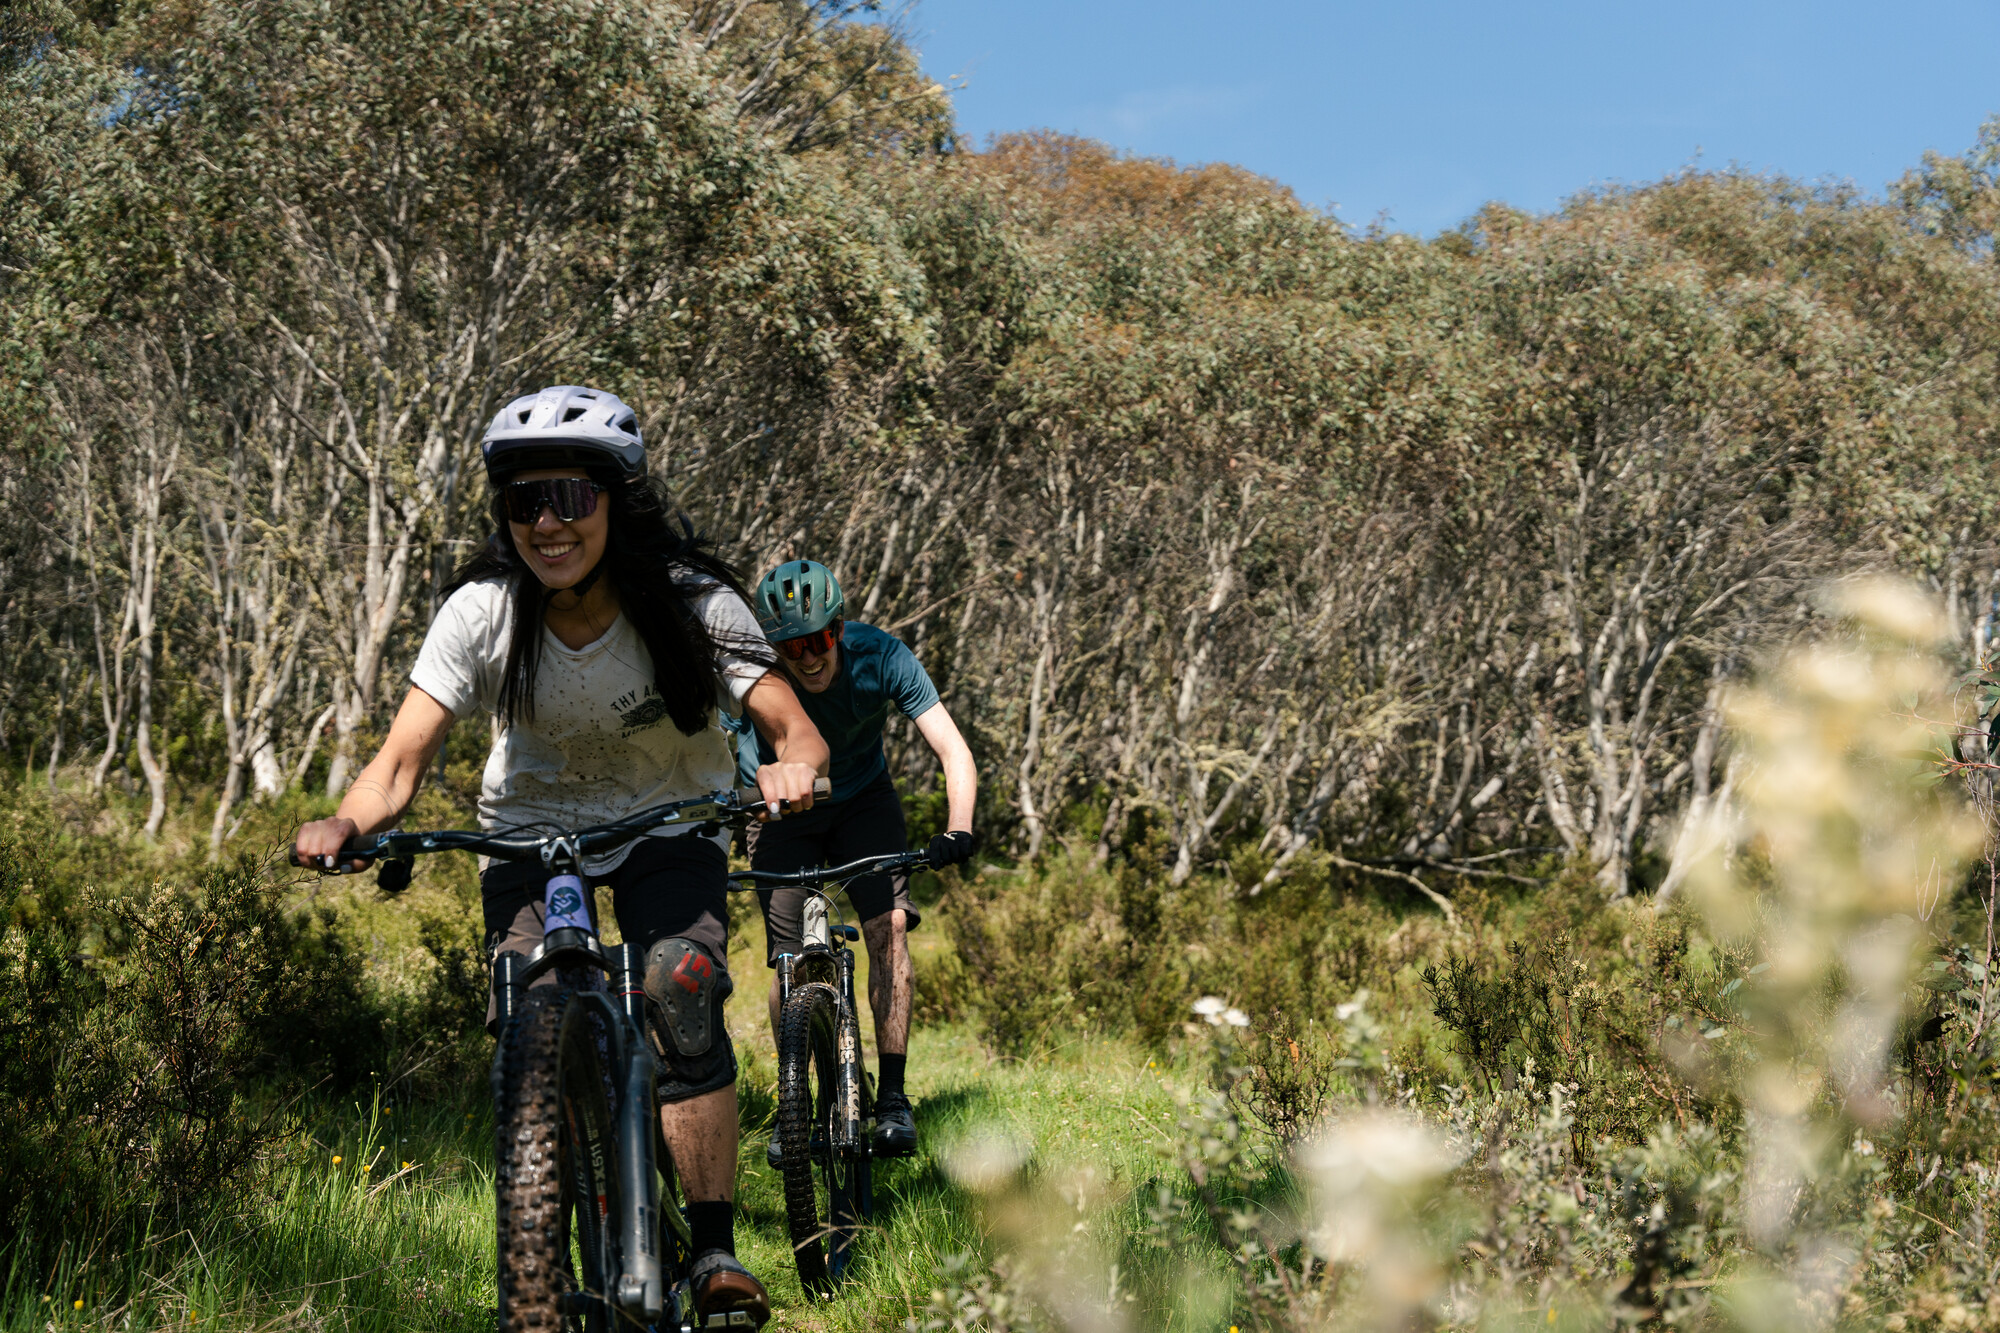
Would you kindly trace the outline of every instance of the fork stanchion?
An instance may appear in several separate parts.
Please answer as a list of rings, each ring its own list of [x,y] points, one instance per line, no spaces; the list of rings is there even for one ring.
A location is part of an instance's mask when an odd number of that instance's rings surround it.
[[[854,1151],[861,1147],[861,1059],[858,1024],[855,1020],[855,983],[856,961],[852,951],[843,947],[839,951],[839,981],[843,1004],[843,1014],[836,1037],[839,1066],[839,1089],[840,1097],[838,1142],[845,1150]]]
[[[624,1013],[643,1031],[645,1022],[643,978],[643,963],[637,946],[622,942],[613,952],[614,973],[613,988]]]
[[[500,952],[495,963],[495,992],[499,1024],[503,1030],[520,1009],[525,988],[519,978],[525,961],[522,955],[512,950]]]

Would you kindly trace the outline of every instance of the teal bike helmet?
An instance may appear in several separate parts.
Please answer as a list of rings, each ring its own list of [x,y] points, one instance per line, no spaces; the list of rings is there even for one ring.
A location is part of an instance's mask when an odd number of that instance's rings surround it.
[[[753,607],[766,638],[774,643],[801,637],[827,627],[841,617],[845,602],[839,584],[828,567],[811,560],[795,560],[782,563],[768,573],[752,595]]]

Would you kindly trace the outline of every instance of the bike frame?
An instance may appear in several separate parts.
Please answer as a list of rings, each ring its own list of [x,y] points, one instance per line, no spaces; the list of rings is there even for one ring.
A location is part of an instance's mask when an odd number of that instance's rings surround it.
[[[621,1316],[644,1325],[658,1325],[670,1301],[661,1242],[692,1258],[692,1235],[672,1196],[679,1183],[657,1106],[657,1063],[645,1039],[643,962],[636,947],[624,943],[607,950],[597,933],[594,910],[587,926],[557,927],[528,955],[505,951],[494,960],[495,990],[502,1032],[520,1010],[531,982],[554,969],[577,967],[604,974],[610,991],[578,990],[573,1001],[594,1009],[607,1036],[608,1073],[618,1102],[613,1120],[621,1207],[608,1229],[615,1238],[617,1269],[615,1291],[572,1293],[565,1301],[606,1304],[614,1323]],[[584,860],[666,826],[695,824],[694,837],[744,822],[763,807],[756,791],[720,792],[658,806],[610,823],[553,835],[452,830],[414,833],[393,830],[343,846],[333,866],[312,866],[323,873],[354,874],[381,860],[385,891],[400,891],[415,856],[463,849],[507,861],[538,860],[549,875],[582,875]],[[836,1091],[840,1113],[828,1136],[837,1150],[867,1156],[870,1147],[862,1131],[863,1078],[855,988],[856,957],[846,943],[860,938],[858,928],[840,922],[828,890],[871,872],[929,866],[925,854],[905,852],[868,857],[837,868],[787,872],[733,872],[728,878],[759,887],[796,886],[808,890],[809,930],[800,953],[779,958],[781,997],[789,1000],[796,978],[827,974],[839,998]],[[667,1181],[669,1207],[660,1207],[660,1180]],[[829,794],[823,778],[814,795]]]
[[[780,1012],[791,999],[794,987],[802,981],[824,981],[834,986],[839,999],[839,1019],[836,1031],[836,1101],[841,1111],[836,1124],[828,1128],[832,1147],[838,1151],[868,1154],[870,1146],[862,1132],[862,1064],[855,982],[857,960],[847,944],[859,938],[859,929],[842,921],[830,891],[867,874],[928,867],[928,859],[923,853],[901,852],[865,857],[836,868],[783,872],[739,871],[729,877],[761,888],[800,887],[808,893],[803,906],[800,952],[780,954],[777,963]]]
[[[679,1183],[657,1106],[657,1063],[645,1039],[643,964],[636,947],[624,943],[607,951],[598,934],[593,910],[588,928],[573,926],[552,930],[529,955],[503,951],[494,964],[495,991],[502,1033],[524,1003],[529,985],[555,968],[578,967],[604,974],[611,991],[579,990],[573,1001],[596,1010],[607,1038],[608,1073],[617,1103],[615,1115],[616,1160],[611,1164],[621,1183],[620,1216],[607,1220],[617,1248],[618,1277],[613,1292],[576,1292],[568,1300],[606,1303],[615,1324],[620,1315],[644,1325],[656,1325],[667,1311],[668,1295],[660,1241],[665,1240],[682,1256],[692,1257],[692,1235],[671,1195]],[[697,824],[693,836],[720,830],[724,822],[747,818],[760,804],[756,792],[721,792],[650,808],[624,819],[574,832],[550,835],[490,833],[459,830],[408,833],[397,829],[350,843],[322,873],[357,873],[382,860],[385,886],[396,869],[394,892],[408,882],[408,867],[415,856],[463,849],[507,861],[538,860],[549,875],[582,875],[583,860],[666,826]],[[669,1207],[660,1207],[660,1180],[668,1181]]]

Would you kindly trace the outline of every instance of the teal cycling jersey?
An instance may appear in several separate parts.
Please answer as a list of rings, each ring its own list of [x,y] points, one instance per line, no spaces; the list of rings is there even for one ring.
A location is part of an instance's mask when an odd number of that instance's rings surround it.
[[[827,690],[816,694],[796,688],[799,701],[830,749],[831,800],[837,802],[856,794],[887,771],[882,741],[883,729],[892,708],[913,719],[941,702],[934,684],[911,650],[893,635],[869,625],[847,621],[838,652],[838,670]],[[741,786],[754,786],[757,766],[776,761],[769,742],[755,731],[746,716],[732,720],[725,715],[725,722],[738,732],[738,763]]]

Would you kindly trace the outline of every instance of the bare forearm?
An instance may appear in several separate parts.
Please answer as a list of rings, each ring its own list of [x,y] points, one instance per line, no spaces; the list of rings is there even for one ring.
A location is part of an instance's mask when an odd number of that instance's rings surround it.
[[[331,869],[347,840],[393,827],[413,799],[432,760],[442,745],[455,717],[449,709],[420,688],[412,687],[399,710],[382,749],[349,786],[334,817],[303,824],[294,841],[300,864],[315,864]]]
[[[415,756],[392,756],[385,753],[378,756],[361,771],[343,797],[336,816],[353,821],[358,835],[371,834],[393,826],[413,800],[420,786],[426,766],[412,761]]]
[[[948,756],[944,764],[948,810],[948,830],[971,832],[973,826],[973,817],[976,806],[977,780],[976,766],[968,749],[961,749],[958,753]]]
[[[830,750],[816,729],[807,728],[803,730],[794,729],[774,741],[773,748],[778,763],[797,763],[808,767],[821,776],[827,773],[830,762]]]
[[[944,705],[940,702],[917,716],[914,724],[938,758],[946,780],[949,831],[971,832],[976,805],[977,785],[976,765],[970,748]]]

